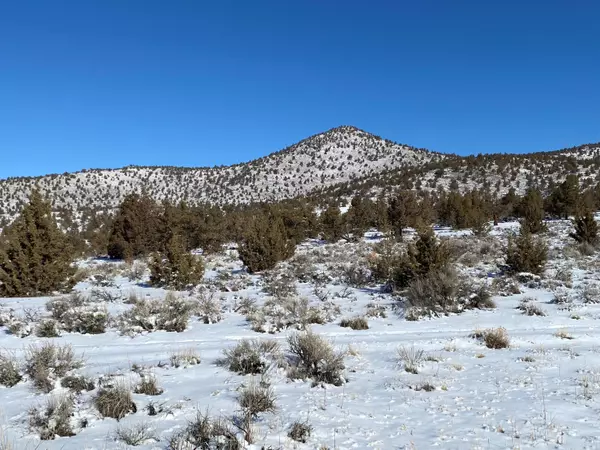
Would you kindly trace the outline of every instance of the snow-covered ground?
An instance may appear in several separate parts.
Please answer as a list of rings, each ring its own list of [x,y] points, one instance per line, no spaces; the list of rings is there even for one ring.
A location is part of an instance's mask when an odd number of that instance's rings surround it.
[[[521,293],[494,297],[498,308],[409,322],[393,307],[398,301],[374,287],[351,288],[332,273],[328,283],[320,286],[327,296],[326,303],[318,299],[313,283],[297,282],[298,296],[308,298],[311,305],[330,304],[340,308],[333,322],[310,327],[346,353],[345,384],[312,386],[312,382],[287,379],[285,370],[275,367],[269,370],[269,380],[276,394],[277,412],[260,415],[255,423],[254,443],[244,448],[299,449],[512,449],[535,448],[600,449],[600,305],[589,300],[600,280],[600,258],[578,256],[567,236],[569,223],[557,222],[550,225],[551,256],[544,278],[519,284]],[[136,448],[165,449],[169,437],[186,426],[200,411],[230,419],[238,410],[237,396],[241,385],[251,383],[252,375],[240,376],[215,363],[225,350],[245,338],[277,339],[285,351],[289,329],[272,334],[256,332],[236,307],[247,297],[260,306],[268,295],[262,291],[263,278],[245,274],[232,252],[208,259],[207,283],[215,290],[223,312],[221,321],[207,324],[194,316],[183,333],[159,331],[125,336],[112,326],[103,334],[62,333],[59,338],[20,337],[1,330],[0,348],[23,359],[26,347],[46,341],[72,345],[85,364],[75,372],[98,378],[122,377],[133,385],[139,380],[139,370],[153,374],[164,392],[158,396],[132,394],[138,410],[119,421],[101,417],[92,403],[97,389],[77,396],[73,422],[76,435],[43,442],[28,426],[28,410],[65,389],[58,386],[50,395],[37,392],[26,377],[14,387],[0,387],[0,449],[97,449],[130,448],[115,437],[117,428],[145,424],[153,430],[155,437]],[[488,275],[497,272],[503,257],[498,250],[516,224],[500,224],[485,241],[493,250],[470,255],[473,262],[459,264],[460,272],[479,282],[492,283]],[[369,235],[362,244],[333,244],[307,243],[298,249],[324,272],[347,257],[350,263],[369,253],[377,235]],[[134,291],[140,298],[164,298],[165,292],[117,275],[112,286],[99,288],[88,281],[77,284],[76,290],[87,293],[100,289],[119,298],[105,305],[113,317],[132,307],[123,301]],[[509,349],[489,349],[470,335],[474,330],[504,327],[510,338]],[[12,309],[17,316],[38,309],[45,315],[47,298],[1,300],[2,312]],[[386,317],[369,317],[369,330],[355,330],[339,326],[340,319],[361,315],[374,306],[384,308]],[[405,371],[397,356],[398,347],[426,352],[416,374]],[[201,356],[201,364],[175,368],[168,363],[172,353],[192,348]],[[313,431],[305,444],[288,438],[289,426],[295,421],[308,422]],[[467,233],[438,230],[438,234],[476,248],[481,242]],[[522,299],[528,297],[545,312],[546,316],[529,316],[516,309]],[[151,402],[164,405],[167,412],[149,417],[146,407]],[[96,266],[115,263],[88,261],[83,265]],[[425,383],[434,386],[434,391],[419,390]],[[557,295],[567,302],[555,303]]]

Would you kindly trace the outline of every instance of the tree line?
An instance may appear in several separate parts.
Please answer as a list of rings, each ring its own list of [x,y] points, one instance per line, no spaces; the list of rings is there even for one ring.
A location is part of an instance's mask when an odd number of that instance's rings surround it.
[[[261,272],[292,256],[297,244],[308,238],[320,238],[330,242],[360,239],[369,228],[376,228],[402,241],[406,228],[425,229],[436,223],[456,228],[471,228],[476,235],[487,234],[491,222],[518,219],[522,222],[523,246],[531,245],[530,235],[545,231],[544,218],[574,218],[573,238],[579,243],[593,245],[597,244],[597,226],[592,213],[600,208],[600,184],[582,191],[577,176],[569,175],[565,181],[553,187],[545,198],[537,188],[531,188],[521,197],[512,190],[498,199],[485,190],[474,190],[461,194],[456,190],[425,193],[409,190],[386,191],[374,199],[358,195],[352,198],[344,214],[340,208],[345,202],[341,199],[324,201],[312,198],[288,200],[277,203],[225,208],[208,205],[158,203],[145,194],[130,194],[123,201],[115,214],[91,213],[86,217],[84,227],[65,214],[59,225],[51,210],[50,202],[35,190],[17,218],[2,230],[0,237],[0,296],[31,296],[69,290],[75,283],[73,261],[84,256],[101,256],[132,261],[138,258],[149,258],[152,284],[182,289],[199,282],[203,276],[204,268],[201,258],[191,253],[195,248],[207,253],[219,251],[226,243],[235,243],[241,259],[249,272]]]

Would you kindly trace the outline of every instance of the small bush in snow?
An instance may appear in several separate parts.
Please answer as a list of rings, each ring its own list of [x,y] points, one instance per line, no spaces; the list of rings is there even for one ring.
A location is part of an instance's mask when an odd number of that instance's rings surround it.
[[[339,313],[339,308],[331,302],[321,302],[317,305],[311,307],[307,298],[303,297],[294,297],[280,300],[273,298],[267,299],[262,308],[252,311],[246,318],[251,322],[253,330],[259,332],[278,332],[288,328],[293,328],[304,330],[309,324],[321,324],[332,321]]]
[[[245,375],[252,374],[259,374],[265,372],[274,359],[278,357],[280,352],[278,343],[274,341],[260,340],[242,340],[234,347],[224,350],[224,358],[218,361],[219,364],[227,367],[230,371]]]
[[[305,422],[295,421],[297,422],[293,422],[288,432],[288,437],[292,439],[297,442],[306,443],[312,432],[312,427],[309,423]]]
[[[433,271],[422,277],[418,277],[410,283],[406,292],[406,297],[411,307],[420,309],[434,315],[449,312],[456,312],[458,309],[458,303],[460,290],[459,281],[455,272],[449,268],[445,270]]]
[[[120,420],[128,414],[137,412],[137,406],[133,401],[131,393],[128,387],[123,383],[118,383],[113,386],[105,388],[101,388],[94,400],[94,404],[102,416],[113,418]]]
[[[476,330],[471,336],[477,339],[482,341],[488,348],[493,349],[499,349],[508,348],[510,345],[510,340],[505,328],[501,327],[484,330]]]
[[[584,288],[582,289],[581,293],[581,297],[584,303],[594,304],[596,303],[600,303],[600,286],[597,284],[586,284]]]
[[[36,335],[39,337],[51,338],[54,337],[59,337],[60,335],[57,322],[52,319],[45,319],[37,325],[36,331]]]
[[[95,389],[95,384],[93,379],[84,376],[78,375],[71,376],[66,376],[61,379],[61,386],[70,390],[76,393],[79,393],[85,391],[90,391]]]
[[[99,334],[104,333],[109,321],[109,314],[105,307],[97,304],[90,304],[91,300],[78,292],[67,297],[62,297],[51,300],[46,304],[46,308],[51,314],[53,319],[58,323],[60,328],[68,332],[75,332],[85,334]]]
[[[196,308],[196,313],[201,320],[206,324],[210,324],[220,322],[222,319],[222,308],[221,301],[217,296],[215,291],[206,289],[201,290]]]
[[[374,303],[369,303],[366,307],[366,315],[367,317],[376,318],[386,318],[387,316],[386,310],[385,306],[376,304]]]
[[[187,348],[175,352],[170,355],[170,365],[176,368],[185,367],[200,364],[201,361],[200,356],[195,349],[191,348]]]
[[[369,329],[368,322],[366,318],[362,317],[356,317],[349,319],[342,319],[340,323],[340,327],[350,328],[354,330],[365,330]]]
[[[340,277],[343,283],[347,284],[349,286],[357,288],[363,287],[369,283],[371,277],[371,273],[368,268],[364,265],[359,263],[351,263],[342,266],[340,270],[341,270]]]
[[[8,387],[12,387],[21,381],[22,377],[20,373],[19,364],[16,358],[13,356],[3,352],[0,352],[0,385]]]
[[[136,282],[141,281],[144,277],[149,266],[143,261],[137,260],[130,264],[127,268],[124,275],[131,281]]]
[[[34,407],[29,412],[29,424],[31,429],[39,433],[41,440],[53,440],[56,436],[65,437],[75,436],[71,423],[71,418],[74,412],[74,405],[73,398],[69,395],[60,394],[50,397],[47,402],[43,407]]]
[[[530,298],[525,298],[521,300],[521,301],[517,309],[523,312],[524,315],[533,316],[546,316],[546,314],[538,305],[534,303],[534,299]]]
[[[167,450],[183,450],[206,449],[231,450],[241,450],[242,446],[237,438],[237,433],[232,429],[228,423],[221,419],[214,419],[205,414],[198,413],[195,419],[183,430],[172,436],[168,441]]]
[[[295,370],[289,374],[305,378],[311,378],[314,382],[332,384],[338,386],[345,382],[343,375],[345,353],[336,351],[329,341],[311,331],[307,331],[302,333],[294,333],[288,337],[289,350],[292,356]]]
[[[262,288],[265,293],[278,299],[284,299],[293,296],[297,294],[296,285],[296,280],[288,273],[280,274],[273,272],[267,272],[263,277],[264,284]]]
[[[156,377],[150,375],[142,374],[141,380],[136,386],[134,392],[138,394],[141,394],[153,396],[161,395],[163,393],[163,389],[159,387]]]
[[[254,419],[261,413],[275,412],[276,408],[276,399],[274,391],[271,387],[253,382],[247,386],[243,386],[239,393],[238,402],[244,416]]]
[[[115,433],[115,439],[119,441],[123,442],[129,446],[138,446],[150,441],[155,442],[159,440],[157,436],[149,425],[143,423],[139,423],[132,426],[119,426]]]
[[[410,347],[405,346],[401,346],[397,348],[397,352],[398,360],[403,363],[406,372],[414,373],[418,373],[418,369],[420,365],[421,365],[425,358],[425,353],[422,349],[418,349],[414,345]]]
[[[70,371],[78,368],[82,366],[82,361],[76,358],[70,345],[61,346],[48,342],[38,346],[34,345],[30,346],[26,351],[25,372],[36,388],[44,392],[49,392],[54,388],[54,384],[57,379],[66,375]]]
[[[164,300],[140,300],[129,310],[120,315],[117,320],[120,329],[122,333],[131,333],[161,330],[172,332],[183,332],[187,327],[191,311],[194,309],[194,305],[190,302],[178,297],[174,293],[169,292]]]

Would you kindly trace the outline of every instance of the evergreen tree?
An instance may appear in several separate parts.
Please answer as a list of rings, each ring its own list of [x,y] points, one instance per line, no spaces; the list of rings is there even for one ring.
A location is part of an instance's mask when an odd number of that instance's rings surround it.
[[[371,218],[371,211],[369,207],[372,202],[363,199],[357,195],[352,199],[350,207],[344,218],[344,238],[349,240],[356,241],[360,240],[369,227]]]
[[[164,247],[165,230],[160,207],[148,195],[129,194],[123,201],[113,223],[108,244],[108,254],[111,258],[124,259],[134,259],[148,254],[154,251],[161,251]]]
[[[50,203],[42,198],[38,191],[34,190],[31,194],[28,203],[17,218],[3,233],[0,245],[0,297],[31,296],[51,294],[56,291],[69,291],[75,283],[73,277],[75,269],[72,265],[73,254],[66,235],[58,227],[52,215]]]
[[[544,217],[543,199],[541,194],[538,189],[530,188],[522,199],[519,205],[518,210],[519,215],[522,216],[521,227],[529,233],[536,234],[545,230],[546,227],[543,221]]]
[[[180,290],[199,284],[202,280],[204,272],[204,265],[201,259],[191,254],[186,247],[184,240],[179,234],[174,233],[169,240],[164,251],[159,253],[154,253],[150,263],[150,284],[154,286],[166,286],[173,289]]]
[[[322,211],[322,212],[319,218],[320,222],[320,228],[323,239],[327,240],[329,242],[337,242],[343,235],[344,230],[343,223],[343,218],[337,205],[333,205]]]
[[[580,206],[580,195],[579,180],[576,175],[571,174],[566,177],[565,181],[553,190],[548,200],[548,208],[550,212],[559,217],[562,217],[566,219],[571,215],[576,214]]]
[[[583,213],[584,214],[579,215],[574,219],[573,223],[575,230],[574,232],[570,233],[570,238],[571,237],[581,244],[588,244],[595,247],[598,243],[598,225],[595,219],[592,211],[588,210]]]
[[[509,240],[506,257],[506,263],[512,273],[521,272],[527,272],[537,274],[541,273],[547,260],[547,246],[542,238],[534,239],[533,235],[525,228],[522,228],[518,236]]]
[[[416,219],[419,214],[418,210],[419,207],[416,196],[413,191],[400,191],[390,199],[387,212],[388,216],[388,222],[393,232],[395,238],[400,241],[403,239],[403,229],[416,224]]]
[[[271,269],[280,261],[287,259],[293,255],[295,251],[295,243],[288,236],[282,218],[275,213],[271,208],[261,214],[256,214],[250,218],[243,239],[238,245],[238,250],[240,258],[250,273],[260,272],[266,270]]]

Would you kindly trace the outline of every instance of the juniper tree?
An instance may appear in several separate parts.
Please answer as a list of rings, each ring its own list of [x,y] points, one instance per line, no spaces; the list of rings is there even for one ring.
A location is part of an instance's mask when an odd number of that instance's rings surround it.
[[[204,265],[202,260],[198,257],[192,254],[186,247],[183,238],[178,234],[172,234],[163,252],[158,252],[153,254],[150,264],[150,284],[156,286],[165,286],[173,289],[180,290],[199,284],[202,280],[204,272]]]
[[[272,208],[267,208],[260,213],[248,218],[249,222],[241,242],[238,243],[238,250],[240,258],[250,273],[259,272],[273,268],[278,262],[287,259],[293,255],[295,250],[295,243],[289,238],[282,219]]]
[[[591,210],[586,210],[584,213],[579,215],[573,220],[574,232],[570,233],[570,237],[571,237],[581,244],[588,244],[594,246],[598,245],[598,225]]]
[[[545,230],[546,227],[543,221],[544,217],[544,204],[542,196],[539,190],[532,188],[530,188],[523,197],[518,207],[518,214],[522,217],[521,224],[522,228],[529,233],[536,234]]]
[[[418,215],[418,207],[419,207],[416,196],[413,191],[400,191],[389,200],[387,213],[388,215],[388,222],[393,232],[395,238],[400,241],[403,239],[403,229],[415,224],[415,221]]]
[[[319,218],[320,222],[320,230],[323,238],[330,242],[335,242],[341,238],[343,234],[343,219],[341,215],[339,207],[335,205],[330,206],[322,212]]]
[[[506,253],[506,262],[510,272],[527,272],[537,274],[541,273],[544,269],[545,264],[547,260],[547,254],[548,250],[545,241],[541,238],[534,238],[532,234],[526,229],[522,228],[519,234],[515,239],[510,237]]]
[[[42,197],[38,191],[34,190],[31,194],[28,203],[13,223],[3,232],[0,244],[0,297],[31,296],[51,294],[56,291],[69,291],[75,283],[73,276],[76,270],[72,265],[73,252],[67,236],[59,229],[55,220],[52,215],[50,203]]]
[[[111,258],[124,259],[132,259],[146,255],[153,251],[161,250],[164,246],[164,241],[161,237],[161,211],[156,202],[146,195],[131,194],[125,197],[121,204],[112,226],[108,246],[108,253]]]

